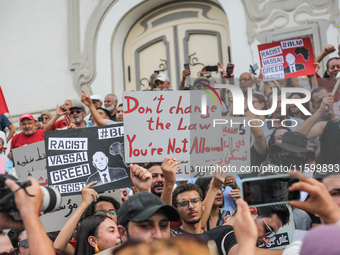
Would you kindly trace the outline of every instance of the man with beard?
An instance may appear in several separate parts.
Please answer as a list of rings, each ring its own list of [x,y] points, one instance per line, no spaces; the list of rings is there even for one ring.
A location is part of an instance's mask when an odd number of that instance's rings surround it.
[[[22,115],[19,119],[20,123],[20,129],[23,131],[12,138],[11,147],[11,151],[8,156],[11,160],[12,158],[12,149],[15,148],[22,147],[22,146],[45,140],[44,139],[44,131],[39,129],[36,129],[34,117],[30,114],[27,113]]]
[[[171,230],[172,236],[180,236],[178,235],[190,236],[204,241],[208,241],[209,239],[206,232],[202,229],[201,222],[201,218],[203,213],[204,207],[203,194],[200,188],[195,184],[186,183],[178,186],[173,192],[172,201],[173,205],[177,208],[182,220],[182,226]]]
[[[160,162],[156,162],[152,163],[148,163],[145,167],[152,175],[152,181],[151,188],[151,192],[159,197],[161,197],[163,191],[164,183],[165,181],[163,172],[161,168],[162,163]]]
[[[76,102],[69,110],[70,110],[70,116],[71,116],[73,121],[75,124],[76,128],[84,128],[92,126],[84,120],[86,113],[84,105],[80,102]]]
[[[267,122],[266,120],[264,124],[262,127],[263,132],[265,136],[267,143],[267,145],[271,135],[277,126],[278,127],[282,127],[282,121],[284,121],[285,119],[284,125],[288,127],[294,132],[297,128],[303,121],[302,119],[292,117],[287,114],[285,115],[281,115],[281,92],[282,91],[278,90],[277,97],[277,107],[271,116],[269,116]],[[272,91],[268,96],[268,106],[269,110],[272,106],[273,98]],[[272,118],[272,121],[268,121],[271,120]]]
[[[104,101],[104,108],[110,112],[110,120],[115,121],[117,121],[116,116],[116,112],[117,108],[116,107],[118,103],[118,99],[116,95],[112,94],[107,94]]]

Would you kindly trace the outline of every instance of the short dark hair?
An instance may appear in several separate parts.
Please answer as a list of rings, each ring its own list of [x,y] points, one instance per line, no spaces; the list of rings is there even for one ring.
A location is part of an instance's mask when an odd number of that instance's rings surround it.
[[[330,61],[335,60],[340,60],[340,57],[334,57],[332,58],[331,58],[327,61],[326,66],[328,71]]]
[[[147,163],[144,168],[148,170],[152,167],[155,166],[161,166],[162,164],[162,162],[149,162],[151,163]]]
[[[117,211],[119,210],[120,206],[119,202],[115,199],[113,197],[105,196],[99,196],[99,197],[96,202],[93,201],[86,209],[82,215],[79,221],[80,222],[81,222],[85,219],[89,217],[94,215],[95,211],[95,206],[96,208],[97,203],[102,202],[108,202],[112,204],[116,210]]]
[[[123,103],[119,104],[117,108],[119,107],[123,107]]]
[[[289,222],[290,213],[288,207],[284,204],[278,204],[280,205],[276,205],[261,207],[257,208],[257,210],[258,216],[271,218],[274,214],[276,214],[282,223],[283,226]]]
[[[172,198],[172,202],[175,207],[177,207],[177,196],[182,193],[188,191],[197,191],[201,199],[203,200],[203,193],[199,186],[195,184],[188,183],[177,186],[176,188],[173,192]]]
[[[203,194],[203,199],[205,199],[205,192],[208,191],[208,187],[212,179],[212,177],[207,177],[203,178],[198,178],[195,183],[197,185],[198,185],[201,190]]]
[[[318,88],[314,88],[311,92],[311,101],[314,106],[315,103],[313,98],[313,94],[320,92],[322,90],[326,90],[327,92],[328,93],[329,93],[328,89],[327,89],[324,87],[316,87]]]
[[[102,107],[98,107],[95,109],[99,110],[103,110],[106,116],[109,117],[110,117],[110,114],[108,110]]]

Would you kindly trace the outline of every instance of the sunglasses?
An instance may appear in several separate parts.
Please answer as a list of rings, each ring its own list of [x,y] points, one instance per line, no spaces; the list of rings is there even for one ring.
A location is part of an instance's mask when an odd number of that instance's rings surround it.
[[[0,255],[18,255],[19,254],[19,250],[17,249],[16,249],[12,250],[12,251],[8,253],[9,252],[4,252],[0,253]]]
[[[180,207],[184,209],[188,208],[190,202],[194,207],[196,207],[200,204],[201,200],[201,198],[196,198],[192,199],[188,201],[182,201],[176,204]]]
[[[24,240],[19,241],[19,245],[25,248],[26,248],[30,247],[28,245],[28,240],[26,239],[22,239]]]
[[[267,230],[267,233],[265,237],[266,238],[270,239],[274,237],[276,233],[272,229],[260,215],[259,217],[265,224],[269,230]]]
[[[72,110],[71,109],[70,114],[75,114],[73,113],[79,114],[83,111],[81,110]]]
[[[108,212],[110,216],[117,216],[116,211],[113,209],[111,209],[107,211],[105,210],[99,210],[95,212],[95,215],[107,215]]]

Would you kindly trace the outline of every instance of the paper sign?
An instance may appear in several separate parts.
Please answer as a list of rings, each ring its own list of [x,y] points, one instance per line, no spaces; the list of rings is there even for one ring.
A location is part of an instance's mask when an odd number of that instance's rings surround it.
[[[301,76],[314,74],[315,73],[313,48],[309,37],[304,37],[306,38],[301,38],[285,40],[281,41],[258,45],[258,49],[259,53],[262,70],[264,76],[264,80],[267,81],[288,78]]]
[[[82,188],[90,182],[97,181],[93,187],[97,192],[133,186],[129,176],[130,172],[129,165],[125,164],[124,153],[124,128],[121,123],[115,125],[77,129],[52,131],[45,133],[45,142],[47,158],[47,172],[48,184],[56,189],[64,196],[68,196],[80,192]]]
[[[37,179],[40,185],[47,185],[46,157],[45,147],[44,140],[39,142],[35,143],[16,148],[12,150],[17,176],[19,181],[27,181],[28,177]]]

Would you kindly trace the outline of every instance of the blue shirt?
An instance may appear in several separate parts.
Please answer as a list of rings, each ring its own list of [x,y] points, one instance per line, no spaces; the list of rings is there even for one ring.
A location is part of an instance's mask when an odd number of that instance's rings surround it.
[[[4,131],[4,129],[12,124],[4,114],[1,114],[0,117],[0,130],[3,131]]]
[[[4,152],[3,151],[0,155],[0,156],[4,156],[6,159],[6,166],[5,171],[8,173],[11,168],[13,168],[13,162],[6,156]]]

